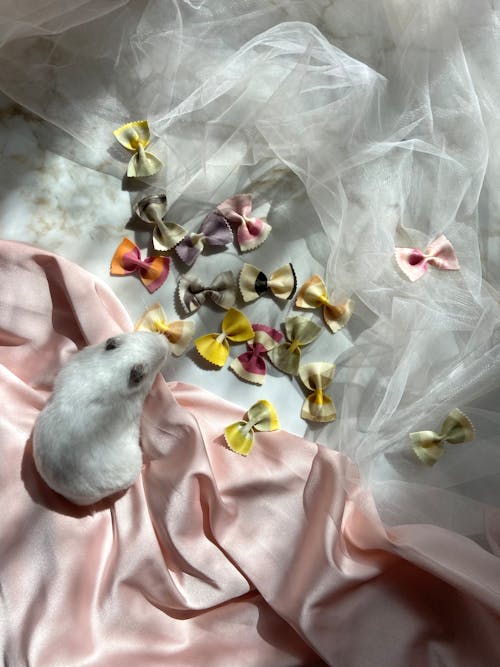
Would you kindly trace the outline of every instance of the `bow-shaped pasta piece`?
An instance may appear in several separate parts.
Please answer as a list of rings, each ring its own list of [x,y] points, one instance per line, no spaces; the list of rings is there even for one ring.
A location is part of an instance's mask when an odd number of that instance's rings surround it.
[[[335,365],[327,362],[314,362],[301,365],[298,373],[302,382],[312,393],[307,396],[303,404],[301,412],[301,417],[307,420],[324,423],[336,420],[336,411],[335,406],[331,398],[327,396],[324,392],[328,387],[331,384],[335,369]]]
[[[409,433],[409,437],[413,447],[414,452],[421,461],[429,466],[433,465],[440,459],[444,452],[444,443],[447,442],[451,444],[460,444],[471,441],[474,437],[474,428],[469,418],[458,409],[454,408],[447,416],[443,422],[439,433],[431,431],[422,431]]]
[[[285,333],[287,338],[287,342],[283,343],[272,349],[268,352],[268,356],[274,366],[283,372],[292,375],[297,375],[301,356],[301,347],[311,343],[318,337],[321,332],[321,327],[311,320],[300,316],[288,317],[285,323]]]
[[[163,308],[160,303],[155,303],[145,311],[135,325],[135,330],[144,330],[162,334],[166,337],[170,345],[170,349],[175,356],[183,354],[193,338],[195,326],[194,322],[187,320],[168,322]]]
[[[223,215],[216,211],[211,211],[202,222],[199,233],[190,233],[185,236],[175,248],[176,253],[183,262],[191,267],[199,255],[206,246],[217,247],[225,246],[233,240],[233,233],[228,223]]]
[[[158,289],[165,281],[169,274],[170,266],[170,258],[158,256],[142,259],[140,250],[130,239],[124,238],[116,250],[111,261],[110,273],[113,275],[128,275],[137,273],[140,279],[147,289],[151,293]]]
[[[119,143],[125,148],[134,152],[128,164],[127,172],[127,176],[132,177],[145,177],[153,175],[160,171],[163,165],[161,161],[153,154],[145,151],[150,142],[150,135],[149,126],[147,120],[140,120],[128,123],[113,131],[113,134]]]
[[[229,425],[224,429],[224,438],[229,448],[235,452],[247,457],[253,445],[254,437],[254,431],[264,431],[268,432],[278,430],[280,427],[278,415],[273,405],[268,401],[264,399],[258,401],[250,407],[247,413],[247,420],[242,420]]]
[[[264,220],[250,216],[252,209],[252,194],[239,194],[225,200],[217,206],[217,209],[229,222],[238,224],[237,235],[238,244],[242,252],[253,250],[262,244],[266,239],[271,231],[271,226]]]
[[[198,278],[188,274],[180,277],[178,285],[178,292],[179,300],[186,313],[190,313],[195,312],[208,298],[217,305],[227,310],[234,305],[236,298],[236,289],[234,277],[231,271],[221,272],[208,286],[201,282]]]
[[[230,366],[237,376],[249,382],[261,385],[264,383],[266,372],[265,354],[283,340],[283,334],[279,331],[264,324],[253,324],[252,327],[254,333],[253,340],[247,341],[248,351],[235,358]]]
[[[229,341],[237,343],[250,340],[254,334],[251,323],[241,312],[234,308],[230,308],[222,321],[221,326],[222,333],[211,333],[200,337],[195,340],[195,346],[201,356],[214,365],[219,367],[223,367],[227,360],[229,353]]]
[[[329,301],[325,283],[319,275],[315,274],[302,285],[297,294],[296,301],[296,306],[300,308],[314,309],[322,307],[324,320],[332,332],[335,333],[345,326],[351,317],[352,313],[352,300],[347,300],[344,304],[334,305]]]
[[[288,299],[292,297],[296,288],[296,277],[293,267],[291,263],[284,265],[272,273],[268,277],[258,268],[245,262],[240,272],[239,283],[240,290],[242,297],[245,302],[249,302],[258,298],[268,290],[276,297],[280,299]]]
[[[135,206],[135,213],[143,221],[154,225],[153,234],[153,247],[158,251],[165,252],[171,249],[179,243],[187,234],[186,230],[178,224],[165,221],[167,209],[167,199],[166,195],[162,193],[149,195],[141,199]]]
[[[454,249],[450,241],[442,234],[430,244],[423,252],[415,248],[409,248],[395,247],[395,256],[398,266],[411,281],[415,281],[423,276],[428,269],[429,265],[442,270],[459,270],[460,266]]]

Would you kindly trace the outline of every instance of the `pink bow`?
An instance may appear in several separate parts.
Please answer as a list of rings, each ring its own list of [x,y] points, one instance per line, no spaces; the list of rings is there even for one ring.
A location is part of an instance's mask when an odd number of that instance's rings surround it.
[[[453,247],[449,240],[442,234],[430,244],[427,249],[423,252],[415,248],[407,248],[395,247],[395,256],[399,267],[411,281],[415,281],[424,275],[428,268],[429,264],[441,270],[459,270],[460,266]]]
[[[250,251],[256,248],[264,242],[268,236],[271,230],[271,226],[264,220],[251,216],[252,208],[252,194],[239,194],[225,200],[217,206],[217,209],[224,217],[228,221],[239,225],[237,231],[237,239],[242,252]]]
[[[266,365],[264,357],[267,352],[281,342],[283,335],[280,331],[268,326],[260,324],[252,324],[255,335],[251,342],[247,342],[248,351],[238,356],[231,364],[231,368],[240,378],[256,384],[263,384],[266,374]]]

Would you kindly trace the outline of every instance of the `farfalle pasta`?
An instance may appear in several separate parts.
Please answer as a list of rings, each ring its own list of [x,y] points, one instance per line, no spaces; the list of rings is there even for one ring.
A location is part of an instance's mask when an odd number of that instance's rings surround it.
[[[195,323],[191,320],[178,320],[170,322],[167,319],[166,314],[161,304],[155,303],[146,310],[135,324],[135,330],[144,330],[162,334],[165,336],[169,343],[172,353],[176,356],[183,354],[193,339],[195,328]]]
[[[276,298],[284,300],[291,298],[295,292],[296,288],[296,278],[292,263],[286,264],[273,272],[267,277],[260,269],[249,263],[245,263],[240,271],[239,280],[239,286],[242,297],[245,302],[250,302],[255,300],[267,292],[271,292]]]
[[[110,274],[118,276],[137,274],[143,284],[151,293],[158,289],[165,281],[169,275],[170,265],[170,258],[161,256],[149,257],[142,259],[140,249],[129,238],[124,238],[116,250],[111,261]]]
[[[427,272],[429,265],[441,270],[459,270],[460,266],[454,249],[450,241],[443,234],[432,242],[423,252],[415,248],[395,247],[395,256],[398,266],[409,279],[414,282],[423,276]]]
[[[326,362],[312,362],[304,364],[299,367],[298,375],[305,387],[312,391],[306,397],[301,410],[301,417],[310,421],[324,423],[336,420],[336,411],[334,403],[332,399],[324,393],[331,383],[335,370],[335,364]]]
[[[266,364],[265,357],[267,353],[282,341],[284,335],[279,331],[266,325],[260,324],[253,324],[252,327],[254,334],[253,338],[247,343],[248,350],[240,355],[231,363],[230,367],[238,377],[251,383],[261,385],[264,383],[266,375]]]
[[[285,322],[285,333],[287,341],[275,347],[268,352],[268,356],[274,366],[283,372],[292,375],[297,375],[301,357],[301,348],[313,342],[321,334],[321,327],[310,319],[299,316],[291,316]]]
[[[178,296],[181,304],[186,313],[192,313],[199,309],[202,304],[207,300],[211,301],[215,304],[227,310],[234,305],[236,298],[236,287],[233,273],[230,271],[226,271],[217,275],[210,284],[206,285],[198,278],[190,274],[186,274],[179,279],[178,286]]]
[[[409,436],[414,451],[419,460],[430,466],[434,465],[442,456],[445,449],[444,444],[462,444],[473,440],[474,436],[474,428],[472,423],[468,417],[457,408],[454,408],[447,416],[443,422],[439,432],[427,431],[411,432]]]
[[[253,250],[260,246],[268,237],[272,228],[266,221],[250,215],[252,211],[252,194],[239,194],[225,200],[217,206],[217,210],[224,216],[226,220],[237,225],[237,230],[236,235],[240,250],[244,252]]]
[[[187,233],[184,237],[175,247],[175,251],[181,260],[188,266],[192,266],[205,247],[224,247],[233,240],[233,233],[228,223],[223,215],[216,211],[212,211],[204,219],[198,233]]]
[[[195,340],[195,346],[199,354],[210,363],[218,367],[223,367],[227,360],[229,353],[229,341],[236,343],[244,342],[253,338],[254,334],[251,324],[244,314],[235,308],[231,308],[222,320],[221,327],[221,333],[210,333],[200,337]]]
[[[224,431],[224,438],[228,446],[231,450],[244,456],[247,456],[253,447],[255,431],[265,432],[270,432],[278,430],[280,426],[278,415],[274,407],[269,401],[263,399],[258,401],[250,407],[247,413],[247,418],[231,424],[226,427]]]
[[[127,176],[132,177],[144,177],[151,176],[160,171],[163,165],[160,159],[151,153],[145,150],[150,143],[150,132],[147,120],[140,120],[127,123],[112,132],[119,143],[128,150],[134,152],[128,164],[127,171]]]
[[[165,193],[152,194],[141,199],[135,206],[135,212],[138,217],[145,222],[154,225],[152,242],[154,249],[160,252],[165,252],[170,250],[180,242],[187,234],[186,230],[180,225],[165,220],[167,209],[167,198]]]
[[[322,308],[323,315],[325,322],[334,334],[344,327],[351,317],[353,304],[351,299],[341,304],[334,304],[329,300],[326,286],[320,275],[314,274],[311,278],[302,285],[297,294],[296,303],[297,308],[311,309]]]

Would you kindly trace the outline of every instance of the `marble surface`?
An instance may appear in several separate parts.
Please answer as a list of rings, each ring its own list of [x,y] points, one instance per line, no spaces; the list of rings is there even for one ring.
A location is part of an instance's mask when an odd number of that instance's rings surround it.
[[[129,312],[131,321],[135,322],[146,308],[157,301],[162,304],[171,320],[184,316],[176,300],[177,280],[187,267],[173,257],[169,279],[156,293],[150,295],[136,277],[114,277],[109,274],[110,259],[124,235],[134,240],[145,254],[152,249],[150,228],[133,216],[133,205],[142,195],[141,191],[128,191],[122,178],[103,172],[102,155],[86,156],[86,162],[95,162],[95,169],[51,151],[48,146],[57,141],[57,130],[4,97],[0,102],[0,143],[4,176],[0,182],[0,236],[4,239],[22,241],[56,253],[84,267],[111,288]],[[303,187],[292,174],[283,170],[279,177],[295,199],[296,214],[311,217],[311,232],[307,239],[293,239],[287,232],[287,222],[265,202],[255,213],[266,217],[273,226],[273,231],[267,242],[253,252],[241,254],[233,244],[223,252],[201,256],[192,269],[192,273],[207,281],[222,270],[232,270],[236,277],[244,261],[252,263],[268,273],[289,261],[294,263],[299,286],[314,272],[322,273],[327,254],[318,225],[313,223],[314,213],[309,207]],[[193,383],[217,393],[221,398],[238,404],[245,410],[258,399],[267,398],[277,407],[282,427],[297,434],[320,438],[322,426],[308,424],[300,418],[300,409],[306,392],[298,380],[285,375],[268,363],[268,377],[262,387],[241,381],[228,368],[230,360],[246,350],[245,344],[231,346],[230,359],[222,370],[211,368],[201,359],[192,345],[181,358],[172,357],[164,371],[165,378]],[[287,316],[301,314],[322,323],[321,314],[294,309],[293,300],[281,303],[267,296],[252,304],[244,304],[239,296],[237,304],[252,322],[260,322],[279,327]],[[356,316],[349,327],[333,337],[325,326],[319,339],[302,352],[303,362],[320,360],[333,361],[351,344],[356,331]],[[225,312],[207,304],[191,317],[197,326],[195,336],[217,331]],[[194,231],[214,202],[180,207],[182,219],[175,220]],[[334,386],[329,393],[335,398]],[[118,162],[118,170],[119,174],[123,166]]]

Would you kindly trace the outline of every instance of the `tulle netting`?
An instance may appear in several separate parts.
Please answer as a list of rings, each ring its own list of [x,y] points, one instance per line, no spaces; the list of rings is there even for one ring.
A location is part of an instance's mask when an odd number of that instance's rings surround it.
[[[312,259],[325,267],[326,282],[339,298],[351,296],[358,305],[346,348],[336,359],[335,396],[338,420],[306,435],[349,456],[359,465],[364,482],[371,488],[383,519],[390,524],[429,522],[452,528],[498,553],[497,519],[500,496],[500,412],[498,408],[500,247],[498,231],[500,163],[496,146],[500,135],[499,16],[496,3],[424,0],[418,3],[370,0],[242,2],[110,0],[31,2],[3,2],[0,26],[0,87],[8,96],[51,123],[60,133],[51,136],[51,149],[121,178],[125,159],[110,134],[122,122],[147,116],[154,134],[156,151],[168,166],[153,185],[167,189],[170,203],[180,211],[201,203],[216,203],[238,191],[254,191],[258,202],[269,202],[285,244],[304,239]],[[452,449],[433,469],[420,465],[409,448],[408,431],[437,428],[449,410],[457,406],[472,419],[477,433],[473,443]],[[394,245],[422,248],[442,233],[450,239],[460,260],[460,272],[434,271],[413,284],[395,267]]]

